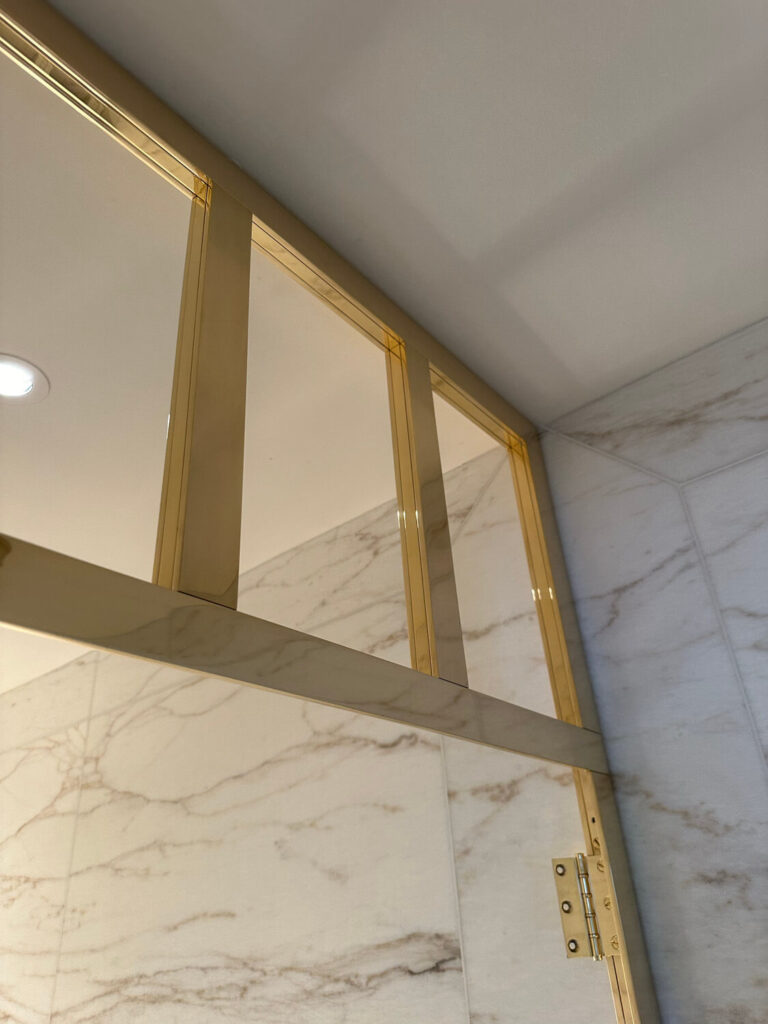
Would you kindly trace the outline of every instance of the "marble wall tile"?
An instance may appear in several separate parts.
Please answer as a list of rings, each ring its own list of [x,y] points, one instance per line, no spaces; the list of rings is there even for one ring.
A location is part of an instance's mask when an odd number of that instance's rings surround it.
[[[702,721],[727,711],[740,702],[740,692],[722,637],[677,488],[555,435],[545,435],[544,449],[581,627],[593,679],[601,723],[606,736],[618,742],[624,737],[665,724],[683,725],[692,718]]]
[[[472,688],[549,715],[555,714],[548,672],[538,621],[508,455],[499,447],[468,462],[446,475],[445,484],[462,630],[465,643],[469,683]]]
[[[92,651],[0,695],[0,751],[19,749],[33,740],[58,732],[87,718],[93,692],[96,662],[100,656],[98,652]],[[28,634],[31,644],[45,643],[46,638]]]
[[[13,748],[0,752],[0,931],[2,950],[0,961],[0,1020],[14,1024],[44,1024],[49,1021],[58,961],[87,724],[83,723],[47,736],[21,741]]]
[[[92,720],[54,1016],[54,1021],[181,1021],[206,1024],[215,1019],[324,1024],[351,1021],[465,1022],[466,1013],[438,740],[416,731],[216,680],[196,680],[161,694],[147,695]],[[97,686],[111,686],[107,671]]]
[[[585,959],[566,959],[552,877],[551,860],[555,855],[571,856],[585,847],[572,774],[569,769],[445,738],[446,769],[463,937],[463,952],[472,1024],[505,1024],[509,1021],[542,1024],[565,1021],[569,1024],[612,1024],[616,1020],[605,966]]]
[[[396,502],[392,501],[376,508],[243,574],[240,580],[239,610],[402,664],[411,666],[402,561]]]
[[[681,482],[768,448],[768,319],[696,352],[555,421],[554,428],[593,447],[617,455]]]
[[[665,1024],[714,1024],[726,1021],[753,1024],[768,1018],[768,996],[762,969],[767,953],[761,928],[768,906],[764,861],[768,799],[764,768],[753,737],[750,721],[679,489],[558,435],[544,438],[545,454],[584,640],[611,763]]]
[[[699,537],[759,733],[764,751],[768,752],[768,454],[696,481],[685,488],[696,531]]]

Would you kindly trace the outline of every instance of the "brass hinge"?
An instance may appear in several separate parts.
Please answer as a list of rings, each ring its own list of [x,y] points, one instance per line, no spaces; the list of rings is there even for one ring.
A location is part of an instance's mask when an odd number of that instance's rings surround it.
[[[594,960],[601,960],[607,956],[616,956],[620,953],[613,887],[605,858],[580,853],[573,857],[553,859],[552,862],[567,958],[591,956]]]

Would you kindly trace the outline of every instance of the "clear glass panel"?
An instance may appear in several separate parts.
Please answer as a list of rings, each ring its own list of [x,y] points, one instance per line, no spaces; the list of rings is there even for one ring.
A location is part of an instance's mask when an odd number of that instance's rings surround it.
[[[508,1021],[517,1024],[616,1024],[606,967],[586,958],[567,959],[550,861],[556,856],[569,857],[586,850],[572,772],[569,768],[514,754],[484,748],[454,739],[444,740],[446,773],[463,941],[462,948],[469,1003],[469,1018],[474,1021]]]
[[[538,1024],[607,1024],[614,1020],[604,966],[565,958],[550,861],[584,849],[571,772],[562,767],[439,737],[414,729],[166,666],[27,634],[0,627],[4,679],[24,680],[0,695],[0,871],[6,898],[0,901],[0,932],[6,937],[1,995],[14,1020],[58,1019],[74,1021],[140,1018],[144,1024],[167,1024],[183,1006],[185,1021],[264,1021],[273,1024],[382,1024],[466,1024],[467,1019]]]
[[[397,510],[385,353],[255,248],[252,256],[242,542],[239,610],[404,664],[411,664]]]
[[[435,393],[435,408],[460,612],[470,687],[497,697],[550,715],[555,713],[547,665],[532,588],[509,456],[506,448]]]
[[[190,203],[188,198],[16,65],[0,57],[0,137],[0,350],[36,364],[50,379],[50,393],[39,402],[0,397],[0,531],[142,578],[151,578],[160,497]]]

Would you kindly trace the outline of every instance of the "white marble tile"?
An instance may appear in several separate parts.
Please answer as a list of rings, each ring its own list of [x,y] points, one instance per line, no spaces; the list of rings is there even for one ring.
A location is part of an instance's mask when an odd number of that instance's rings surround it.
[[[698,351],[557,420],[553,427],[594,447],[622,457],[680,482],[768,448],[768,319],[752,327]]]
[[[202,680],[141,698],[93,719],[54,1016],[55,1021],[182,1021],[194,1024],[216,1020],[334,1024],[348,1021],[465,1022],[466,1016],[438,740],[415,731],[215,680]]]
[[[759,980],[765,958],[760,931],[766,908],[764,869],[766,789],[764,768],[751,732],[746,709],[677,489],[559,437],[546,437],[545,452],[577,606],[612,767],[617,774],[620,805],[664,1020],[678,1024],[756,1024],[768,1018],[768,992]]]
[[[689,485],[686,491],[696,530],[703,548],[713,583],[761,738],[763,749],[768,752],[768,455],[725,470]]]
[[[552,856],[571,856],[585,847],[571,770],[537,761],[448,739],[444,740],[462,930],[464,959],[472,1024],[504,1024],[508,1021],[542,1024],[568,1020],[568,1024],[611,1024],[616,1020],[605,966],[585,959],[566,959],[551,869]]]
[[[411,665],[402,561],[396,502],[391,502],[374,509],[243,574],[240,580],[239,610],[402,664]]]
[[[711,717],[733,708],[741,698],[682,503],[676,488],[559,437],[548,435],[543,442],[557,513],[603,730],[613,740],[661,725]]]
[[[687,726],[673,726],[626,738],[612,751],[618,797],[664,1020],[678,1024],[761,1024],[768,1019],[768,988],[765,983],[765,965],[768,961],[768,870],[764,853],[768,846],[768,800],[762,762],[741,709]]]
[[[524,541],[519,521],[513,481],[507,453],[498,447],[446,475],[446,492],[462,631],[464,638],[470,687],[546,714],[555,714],[550,682],[532,591]]]
[[[2,953],[0,960],[0,1020],[14,1024],[43,1024],[49,1020],[63,923],[65,901],[85,736],[85,724],[46,736],[19,742],[17,746],[0,754],[0,930]]]
[[[46,736],[78,723],[88,716],[93,690],[96,663],[100,655],[92,651],[45,674],[0,695],[0,751],[18,749],[36,738]],[[29,634],[31,642],[45,639]]]

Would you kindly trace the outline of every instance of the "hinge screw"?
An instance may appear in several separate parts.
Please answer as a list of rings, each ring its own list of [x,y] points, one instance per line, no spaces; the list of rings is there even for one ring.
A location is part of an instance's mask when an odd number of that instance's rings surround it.
[[[569,900],[564,900],[561,904],[561,908],[564,913],[570,913],[572,906]]]
[[[557,864],[555,868],[557,875],[562,876],[565,874],[566,870],[565,866],[562,864]]]
[[[567,947],[570,952],[576,952],[578,949],[578,942],[574,939],[572,939],[567,942]]]

